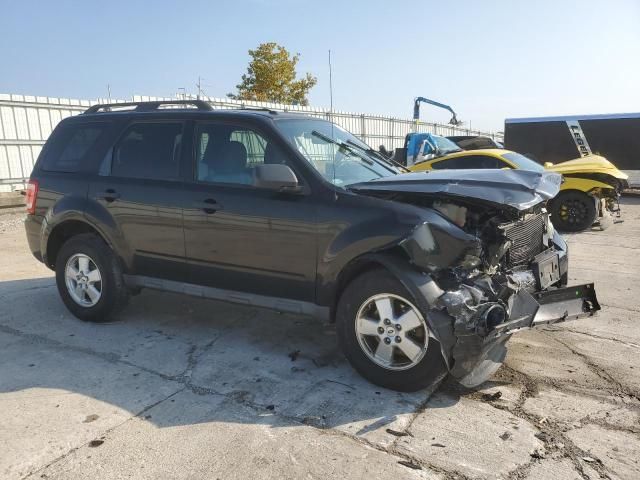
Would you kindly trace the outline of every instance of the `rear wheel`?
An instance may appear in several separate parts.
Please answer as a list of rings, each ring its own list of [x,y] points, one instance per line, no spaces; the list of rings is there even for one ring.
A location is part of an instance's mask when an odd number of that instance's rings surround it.
[[[551,206],[551,215],[552,221],[555,227],[562,231],[569,232],[578,232],[589,228],[595,221],[597,217],[597,213],[595,203],[592,197],[582,192],[575,191],[561,193],[553,199]]]
[[[415,302],[409,293],[399,281],[385,270],[377,269],[365,273],[353,280],[344,291],[338,304],[336,315],[338,338],[344,354],[355,369],[364,377],[376,385],[400,391],[415,391],[432,385],[447,372],[442,357],[439,344],[431,335],[423,313],[415,306]]]
[[[73,315],[84,321],[99,322],[109,321],[128,301],[128,291],[125,287],[119,262],[109,247],[98,236],[91,234],[82,234],[71,238],[61,247],[56,259],[56,282],[59,293],[66,306]]]

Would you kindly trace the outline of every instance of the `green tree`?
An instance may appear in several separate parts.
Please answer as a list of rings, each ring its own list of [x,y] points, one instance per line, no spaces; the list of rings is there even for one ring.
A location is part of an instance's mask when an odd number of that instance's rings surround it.
[[[237,94],[227,94],[230,99],[261,101],[289,104],[308,105],[307,95],[312,87],[317,83],[317,79],[308,72],[303,79],[296,79],[296,66],[300,57],[299,53],[292,56],[285,48],[273,42],[260,44],[256,50],[248,50],[251,60],[247,69],[247,73],[242,75],[242,82],[236,86]]]

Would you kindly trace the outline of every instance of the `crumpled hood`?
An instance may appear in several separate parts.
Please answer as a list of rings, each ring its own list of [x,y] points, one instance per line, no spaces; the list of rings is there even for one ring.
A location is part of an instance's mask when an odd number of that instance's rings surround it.
[[[536,172],[520,170],[467,169],[469,170],[449,170],[406,173],[351,185],[349,189],[356,192],[365,194],[406,193],[423,194],[439,198],[473,199],[500,207],[506,206],[517,211],[527,210],[554,197],[559,191],[562,179],[560,174],[549,172]]]
[[[547,170],[563,174],[578,174],[582,173],[595,174],[607,174],[619,179],[624,180],[628,180],[628,175],[617,169],[615,165],[602,156],[596,155],[588,155],[580,158],[560,163],[547,167]]]

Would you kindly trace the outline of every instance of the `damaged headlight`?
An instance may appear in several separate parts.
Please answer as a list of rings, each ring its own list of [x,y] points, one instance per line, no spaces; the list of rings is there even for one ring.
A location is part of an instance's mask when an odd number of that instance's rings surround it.
[[[463,206],[459,206],[451,203],[437,201],[433,203],[433,208],[439,212],[453,223],[459,227],[463,228],[466,222],[467,214],[467,208]]]
[[[481,265],[482,249],[480,240],[476,237],[468,234],[451,222],[440,217],[437,223],[423,223],[415,227],[411,234],[400,243],[413,263],[426,271],[435,271],[445,268],[456,268],[473,269]]]

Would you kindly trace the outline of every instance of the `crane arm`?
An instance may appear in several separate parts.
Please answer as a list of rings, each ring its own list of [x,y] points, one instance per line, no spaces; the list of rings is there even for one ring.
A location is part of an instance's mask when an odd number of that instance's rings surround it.
[[[425,103],[444,109],[448,111],[453,115],[449,123],[453,125],[459,125],[460,123],[457,118],[456,114],[453,109],[449,106],[433,100],[428,99],[424,97],[416,97],[414,101],[414,107],[413,118],[415,121],[419,120],[420,108],[420,103]]]

